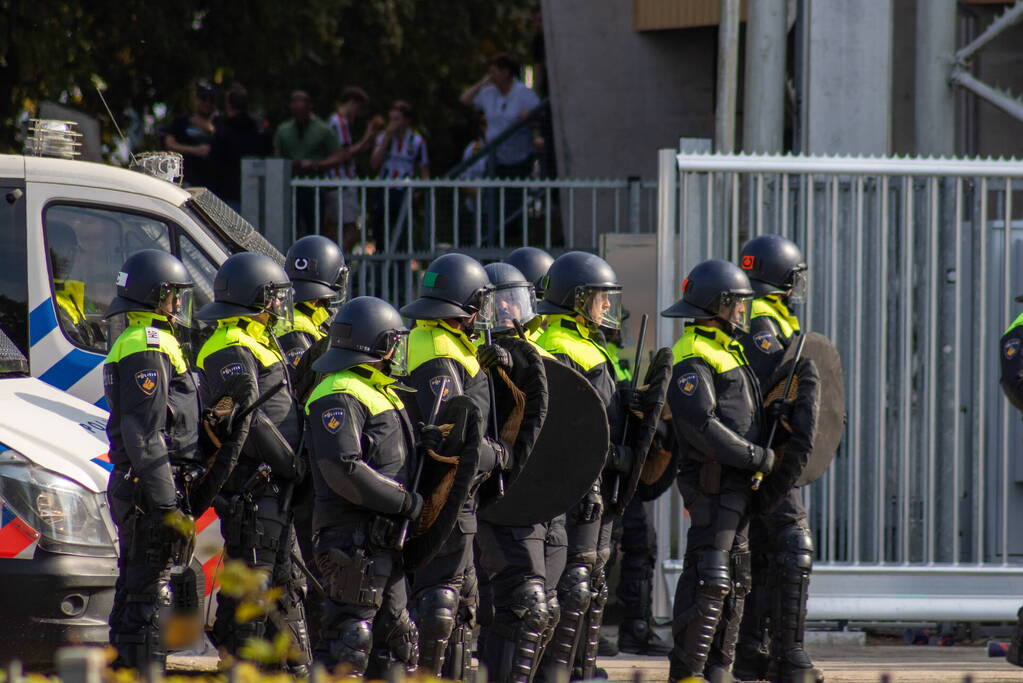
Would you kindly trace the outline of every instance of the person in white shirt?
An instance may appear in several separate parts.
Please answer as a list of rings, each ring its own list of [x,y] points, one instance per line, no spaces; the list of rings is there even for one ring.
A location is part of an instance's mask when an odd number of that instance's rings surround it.
[[[337,108],[326,123],[338,138],[339,148],[324,164],[331,167],[330,178],[353,179],[357,177],[355,157],[370,148],[381,126],[379,117],[374,117],[367,125],[362,137],[356,142],[350,127],[361,115],[369,104],[369,96],[361,87],[349,86],[342,91]],[[342,189],[341,221],[343,225],[341,246],[344,253],[350,253],[358,238],[358,222],[360,218],[359,193],[353,186]],[[328,238],[336,239],[333,228],[338,222],[336,197],[328,196],[326,208],[328,229],[323,232]]]
[[[414,111],[410,103],[397,99],[391,104],[387,128],[377,136],[370,167],[383,179],[418,178],[429,179],[429,165],[426,140],[413,129]],[[392,240],[397,228],[403,224],[411,207],[404,189],[389,189],[386,204],[383,191],[374,192],[374,209],[373,238],[379,248],[390,248],[382,242],[386,236],[383,227],[385,220],[391,224]]]

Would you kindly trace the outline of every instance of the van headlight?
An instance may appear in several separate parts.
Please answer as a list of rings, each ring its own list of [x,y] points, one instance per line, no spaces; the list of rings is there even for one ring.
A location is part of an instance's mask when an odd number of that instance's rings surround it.
[[[13,449],[0,452],[0,499],[21,519],[40,534],[39,547],[57,553],[110,557],[116,556],[115,545],[110,531],[113,527],[104,494],[92,492],[71,479],[37,466]]]

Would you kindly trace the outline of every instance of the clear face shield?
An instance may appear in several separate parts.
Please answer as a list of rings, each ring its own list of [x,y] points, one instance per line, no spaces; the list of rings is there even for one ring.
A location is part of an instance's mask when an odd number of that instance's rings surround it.
[[[474,304],[478,309],[473,322],[473,331],[478,334],[494,328],[496,306],[495,293],[494,289],[486,289],[477,292],[476,299]]]
[[[395,330],[388,333],[388,345],[389,349],[388,353],[383,357],[388,362],[390,376],[406,376],[408,373],[408,351],[409,333],[406,331],[399,331]]]
[[[716,317],[726,322],[730,323],[735,327],[744,332],[749,332],[749,324],[752,296],[747,296],[732,294],[721,295]]]
[[[293,328],[294,320],[294,311],[293,290],[290,284],[282,286],[276,286],[268,285],[265,293],[263,310],[269,313],[272,319],[270,326],[275,327],[279,330],[289,331]]]
[[[793,284],[788,294],[787,299],[788,303],[793,304],[801,304],[805,303],[808,286],[809,275],[806,269],[794,272],[792,278]]]
[[[327,306],[335,311],[348,299],[348,290],[349,270],[347,266],[343,266],[336,283],[337,289],[333,296],[328,301]]]
[[[536,305],[536,300],[533,287],[529,284],[498,289],[494,294],[495,308],[495,321],[493,327],[494,331],[501,332],[515,329],[515,322],[524,325],[537,316]]]
[[[622,290],[601,288],[584,287],[576,289],[576,298],[574,310],[595,326],[619,330],[622,323]]]
[[[157,311],[164,315],[177,326],[184,328],[191,328],[193,321],[192,317],[194,296],[194,287],[190,285],[162,285],[159,297],[161,303]]]

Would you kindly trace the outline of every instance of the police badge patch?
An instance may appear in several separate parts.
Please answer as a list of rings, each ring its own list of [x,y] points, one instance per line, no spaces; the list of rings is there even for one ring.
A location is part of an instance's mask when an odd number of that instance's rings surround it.
[[[1010,360],[1016,357],[1019,354],[1020,340],[1017,338],[1007,340],[1003,346],[1003,355],[1006,360]]]
[[[339,429],[343,426],[345,419],[345,410],[342,408],[332,408],[324,411],[321,415],[321,419],[325,429],[331,434],[336,434]]]
[[[758,350],[765,353],[769,353],[774,345],[775,339],[772,333],[768,332],[759,332],[752,337],[755,345]]]
[[[297,367],[302,357],[303,353],[303,349],[299,347],[294,347],[296,348],[289,349],[286,353],[289,362],[293,367]]]
[[[442,402],[448,399],[451,393],[451,379],[445,376],[432,377],[429,384],[433,395],[437,396],[443,385],[443,395],[440,397]]]
[[[158,371],[153,369],[139,371],[135,375],[135,380],[141,391],[147,396],[152,396],[156,390],[159,377]]]
[[[696,373],[688,373],[681,376],[677,381],[677,386],[682,393],[687,396],[691,396],[694,394],[699,382],[698,377]]]
[[[242,373],[243,369],[241,363],[231,363],[221,368],[220,372],[223,378],[228,378]]]

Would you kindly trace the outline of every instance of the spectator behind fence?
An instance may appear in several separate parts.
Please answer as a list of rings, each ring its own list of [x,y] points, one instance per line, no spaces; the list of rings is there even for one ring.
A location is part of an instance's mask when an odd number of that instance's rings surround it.
[[[529,115],[540,103],[539,96],[517,79],[519,64],[507,54],[502,53],[491,57],[487,74],[479,81],[464,91],[460,98],[461,102],[482,112],[486,118],[488,143]],[[523,178],[531,175],[533,163],[533,138],[531,125],[524,125],[498,146],[495,152],[495,163],[492,175],[501,178]]]
[[[228,92],[225,99],[226,113],[215,120],[215,131],[212,138],[209,161],[211,169],[210,188],[224,201],[236,211],[240,211],[241,187],[241,162],[243,158],[267,156],[270,152],[270,141],[265,125],[248,113],[248,95],[246,89],[236,83]]]
[[[414,112],[410,104],[401,100],[396,100],[391,105],[388,124],[385,130],[377,136],[376,143],[371,159],[371,166],[381,179],[394,179],[420,177],[425,179],[430,176],[426,140],[411,127],[414,119]],[[389,250],[392,245],[397,243],[399,233],[394,231],[403,230],[411,209],[411,196],[406,197],[406,191],[402,189],[390,189],[386,195],[381,191],[374,192],[373,237],[379,248]],[[391,244],[383,244],[386,234],[383,227],[386,221],[392,228]]]
[[[371,148],[376,134],[380,127],[379,117],[374,117],[367,125],[362,137],[356,142],[352,133],[351,126],[362,115],[369,103],[369,98],[366,92],[360,87],[353,86],[345,88],[341,95],[337,110],[328,120],[327,124],[337,137],[340,146],[330,161],[338,165],[332,169],[330,176],[350,180],[357,177],[356,156]],[[328,226],[323,233],[332,239],[336,239],[335,227],[339,220],[343,223],[342,251],[349,254],[358,238],[358,223],[360,216],[359,193],[355,187],[349,187],[342,190],[341,218],[337,217],[337,206],[336,197],[331,201],[328,197],[327,216]]]
[[[316,176],[332,164],[331,158],[339,148],[338,139],[330,128],[313,114],[311,97],[304,90],[294,90],[291,94],[289,103],[291,118],[279,125],[274,136],[274,147],[276,155],[292,161],[292,173],[297,176]],[[301,188],[296,189],[296,237],[319,232],[315,223],[315,202],[318,195],[315,188]]]
[[[191,111],[174,119],[166,133],[164,143],[167,150],[180,153],[183,157],[183,185],[188,186],[209,186],[211,179],[211,171],[209,157],[214,129],[213,119],[216,107],[214,92],[211,88],[200,87],[192,94]]]

